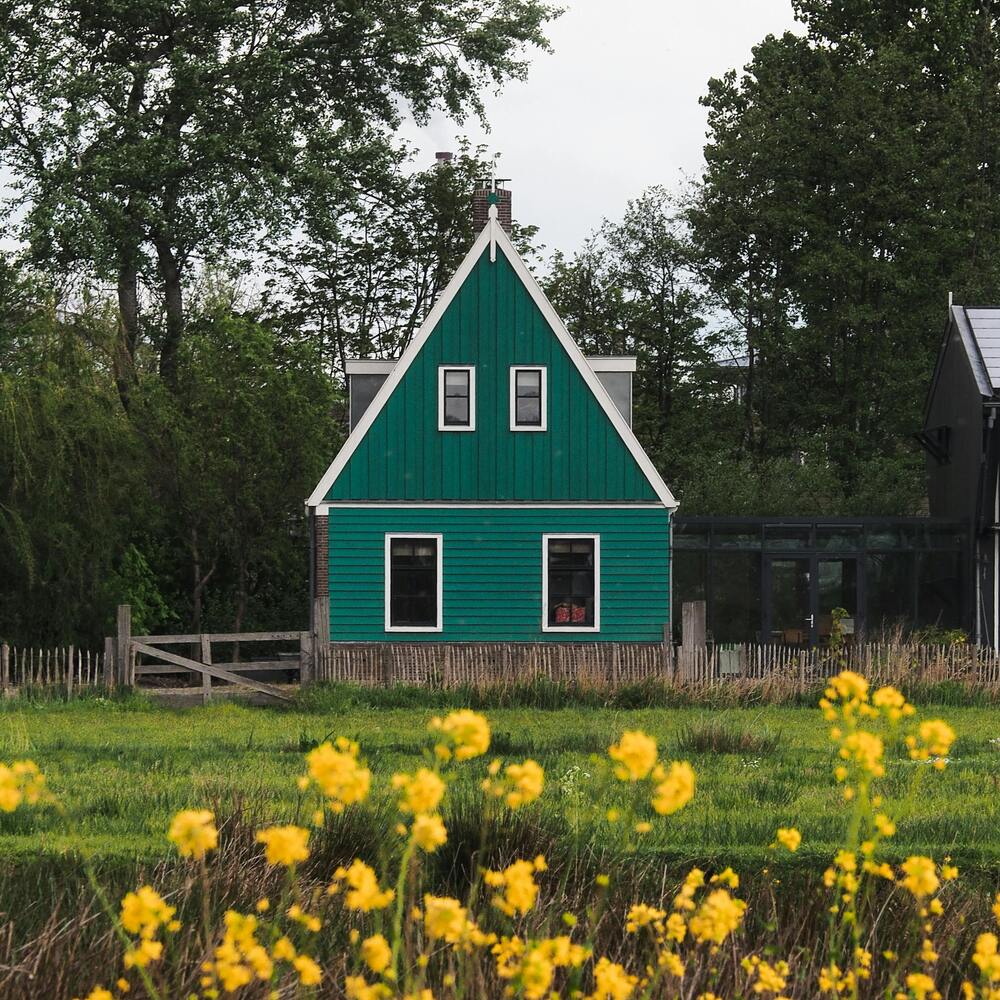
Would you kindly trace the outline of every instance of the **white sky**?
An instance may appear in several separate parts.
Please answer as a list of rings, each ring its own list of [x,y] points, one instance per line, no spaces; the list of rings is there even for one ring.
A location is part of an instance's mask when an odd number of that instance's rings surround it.
[[[463,128],[438,117],[421,130],[411,125],[406,135],[421,150],[420,163],[432,163],[435,151],[455,149],[455,136],[463,132],[501,152],[498,175],[511,178],[514,216],[540,227],[539,242],[548,248],[573,252],[604,217],[620,217],[627,200],[654,183],[676,189],[700,171],[706,124],[705,110],[698,102],[710,78],[748,63],[752,46],[769,34],[802,29],[794,21],[789,0],[565,0],[566,13],[549,27],[554,54],[536,54],[526,82],[509,84],[486,104],[491,133],[470,122]]]

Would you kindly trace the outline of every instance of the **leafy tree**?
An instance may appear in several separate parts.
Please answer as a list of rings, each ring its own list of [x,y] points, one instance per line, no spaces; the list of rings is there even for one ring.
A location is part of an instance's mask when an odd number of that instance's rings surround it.
[[[413,171],[411,157],[404,149],[387,156],[380,167],[384,183],[379,191],[360,192],[346,201],[336,182],[312,185],[301,200],[300,232],[290,247],[282,247],[273,264],[274,276],[268,281],[267,310],[281,321],[318,338],[323,356],[331,359],[333,368],[342,373],[347,357],[392,357],[401,354],[475,240],[470,196],[477,181],[490,176],[491,165],[482,146],[474,149],[463,140],[458,155],[429,169]],[[535,227],[514,224],[512,237],[522,252],[531,253]]]
[[[712,382],[716,369],[714,354],[724,342],[720,331],[709,328],[705,292],[691,266],[693,252],[681,213],[665,189],[656,187],[629,202],[621,221],[606,221],[573,259],[556,254],[546,291],[583,349],[593,354],[636,354],[638,363],[633,406],[635,429],[668,481],[681,485],[688,480],[691,457],[707,448],[715,453],[724,437],[726,398]]]
[[[741,455],[761,471],[804,450],[807,463],[829,467],[827,498],[827,512],[913,513],[923,497],[922,458],[912,443],[944,321],[947,291],[965,302],[993,301],[1000,272],[1000,202],[997,170],[1000,50],[996,17],[979,2],[933,3],[803,0],[795,5],[807,34],[765,38],[744,71],[711,81],[706,98],[710,130],[704,178],[695,191],[689,217],[703,273],[718,302],[742,331],[747,358]]]
[[[155,288],[165,319],[158,337],[160,373],[174,386],[186,316],[185,286],[198,262],[226,262],[251,250],[254,236],[295,220],[290,213],[302,191],[318,181],[328,190],[353,191],[377,170],[405,107],[421,120],[437,107],[456,117],[482,110],[480,87],[526,74],[526,49],[546,46],[543,27],[558,11],[539,0],[425,0],[417,5],[385,0],[290,3],[274,0],[237,5],[221,0],[68,3],[61,0],[0,0],[0,151],[19,188],[23,220],[18,230],[29,241],[35,261],[56,272],[81,271],[87,281],[112,281],[116,286],[122,338],[115,359],[119,390],[126,405],[140,336],[141,287]]]

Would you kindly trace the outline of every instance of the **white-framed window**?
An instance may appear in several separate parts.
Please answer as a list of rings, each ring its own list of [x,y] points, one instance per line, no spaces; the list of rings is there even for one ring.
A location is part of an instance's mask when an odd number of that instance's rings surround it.
[[[442,581],[443,554],[442,535],[433,533],[386,533],[385,538],[385,632],[442,632]]]
[[[438,391],[439,411],[438,430],[443,431],[475,431],[476,414],[475,368],[471,366],[443,365],[438,368]]]
[[[547,369],[543,366],[511,366],[510,371],[510,431],[545,431],[547,426]]]
[[[600,632],[600,534],[561,533],[542,535],[542,630],[550,632]]]

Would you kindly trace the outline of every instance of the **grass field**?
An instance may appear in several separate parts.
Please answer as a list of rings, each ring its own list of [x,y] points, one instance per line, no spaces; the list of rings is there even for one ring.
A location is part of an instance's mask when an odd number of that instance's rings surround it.
[[[376,776],[413,766],[428,744],[426,726],[434,711],[432,694],[418,708],[382,707],[355,692],[333,692],[291,710],[225,703],[171,711],[138,698],[123,701],[83,700],[72,703],[13,701],[0,707],[0,760],[30,756],[42,767],[83,841],[98,858],[151,861],[169,854],[164,832],[171,816],[180,808],[208,805],[222,817],[237,809],[255,822],[301,819],[295,779],[303,770],[303,754],[331,734],[357,738]],[[601,754],[625,728],[642,728],[656,737],[668,757],[689,759],[698,775],[698,791],[691,805],[652,834],[644,849],[699,860],[724,857],[732,864],[761,856],[778,826],[796,825],[803,833],[802,861],[816,855],[828,857],[843,835],[843,808],[831,771],[833,753],[819,713],[815,708],[762,706],[753,708],[497,708],[487,711],[494,733],[491,754],[509,759],[532,757],[544,766],[547,778],[546,809],[570,816],[592,777],[591,754]],[[925,706],[951,723],[959,736],[948,770],[924,782],[919,797],[899,819],[899,833],[890,846],[895,853],[949,853],[968,868],[1000,862],[1000,711],[994,708]],[[65,821],[49,809],[0,814],[0,856],[8,859],[60,854],[70,846]],[[889,766],[885,789],[892,798],[902,797],[918,764],[897,758]],[[585,820],[586,834],[600,840],[599,820]],[[468,776],[470,790],[482,769],[476,767]]]

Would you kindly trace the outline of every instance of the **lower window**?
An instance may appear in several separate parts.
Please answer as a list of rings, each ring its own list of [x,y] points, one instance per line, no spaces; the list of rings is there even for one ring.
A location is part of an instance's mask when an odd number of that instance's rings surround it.
[[[441,535],[387,535],[385,543],[385,583],[386,605],[385,626],[387,631],[440,631],[442,627],[441,615],[442,581],[442,556]]]
[[[598,535],[544,535],[543,543],[543,631],[598,631],[600,626],[600,540]]]

